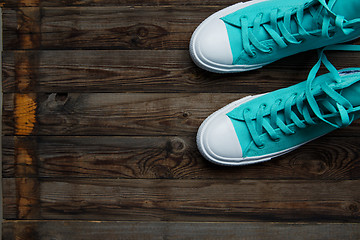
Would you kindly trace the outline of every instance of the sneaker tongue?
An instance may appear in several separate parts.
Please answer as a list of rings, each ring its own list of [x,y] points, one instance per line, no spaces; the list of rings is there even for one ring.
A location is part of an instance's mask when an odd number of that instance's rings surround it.
[[[303,17],[301,24],[303,28],[307,31],[311,31],[314,30],[314,19],[312,13],[311,15],[309,9],[305,9]],[[258,38],[261,42],[270,38],[269,34],[266,32],[264,28],[261,28],[257,35]],[[290,30],[292,34],[296,34],[299,30],[297,21],[293,18],[292,17],[290,24],[291,24],[291,28]],[[358,0],[337,0],[338,5],[337,3],[336,10],[340,8],[344,11],[342,7],[341,8],[339,3],[349,1],[357,2],[358,1],[360,4],[360,1]],[[314,5],[318,7],[321,6],[319,5],[321,4]],[[341,5],[345,5],[347,4],[343,4]],[[347,16],[345,15],[343,14],[343,16]]]
[[[338,15],[344,16],[346,20],[352,20],[358,18],[360,18],[360,1],[358,0],[337,0],[332,8],[332,10],[333,12]]]
[[[360,0],[334,0],[336,1],[331,10],[336,14],[339,15],[344,16],[346,20],[350,20],[358,18],[360,18]],[[301,23],[305,30],[310,31],[312,31],[314,27],[314,20],[312,15],[310,14],[309,9],[306,9]],[[262,27],[256,35],[259,41],[263,41],[269,39],[270,39],[270,37],[266,30]],[[298,31],[298,26],[297,22],[293,17],[291,20],[291,33],[296,34]],[[320,7],[320,4],[316,5]]]

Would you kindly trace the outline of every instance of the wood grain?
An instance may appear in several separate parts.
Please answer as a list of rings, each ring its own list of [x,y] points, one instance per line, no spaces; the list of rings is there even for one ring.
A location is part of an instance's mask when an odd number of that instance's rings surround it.
[[[274,90],[292,85],[305,80],[311,67],[317,58],[315,51],[291,57],[265,67],[260,70],[237,74],[216,74],[207,72],[198,68],[191,60],[188,50],[121,50],[117,51],[105,50],[70,50],[66,51],[5,51],[3,59],[3,86],[4,92],[187,92],[215,92],[250,93],[257,94]],[[353,66],[352,62],[357,60],[356,55],[348,54],[336,54],[330,59],[336,59],[337,67],[346,67]],[[302,65],[296,64],[302,60]]]
[[[216,74],[207,72],[198,68],[191,60],[187,50],[121,50],[117,51],[103,50],[70,50],[66,51],[5,51],[3,55],[3,92],[85,92],[181,92],[242,93],[257,94],[272,91],[305,81],[311,68],[317,59],[317,54],[313,51],[290,57],[269,65],[259,70],[236,74]],[[339,68],[354,67],[357,60],[357,55],[353,53],[333,52],[328,54],[333,64]]]
[[[121,49],[187,49],[191,35],[197,26],[209,15],[220,9],[217,7],[176,6],[178,7],[164,6],[151,7],[145,6],[114,6],[112,7],[98,7],[34,8],[4,9],[4,49]],[[23,44],[26,40],[29,44]]]
[[[103,239],[102,238],[115,240],[116,239],[164,239],[175,240],[186,239],[209,240],[227,239],[227,240],[250,239],[260,239],[264,240],[287,239],[290,235],[292,240],[304,240],[335,239],[358,240],[360,237],[360,230],[357,224],[347,223],[338,224],[334,223],[311,224],[309,223],[265,223],[261,222],[257,223],[223,223],[213,222],[205,223],[183,222],[123,222],[125,221],[112,222],[90,221],[91,222],[77,221],[6,221],[4,224],[3,240],[48,240],[52,239],[65,240],[78,240],[82,239],[93,240]]]
[[[222,94],[218,95],[208,94],[175,94],[171,93],[155,94],[129,94],[125,93],[87,94],[78,94],[74,93],[58,94],[53,93],[51,94],[38,94],[35,102],[31,105],[36,107],[36,115],[31,131],[27,131],[25,135],[139,135],[193,135],[200,124],[211,112],[224,105],[243,96],[242,94]],[[21,103],[17,105],[15,99],[26,94],[4,94],[3,131],[4,135],[21,135],[21,129],[25,127],[16,120],[31,113],[24,113],[16,109],[25,109]],[[33,108],[25,108],[31,112]],[[17,115],[18,112],[22,114]]]
[[[360,218],[359,206],[360,194],[358,190],[359,180],[335,181],[258,180],[210,180],[122,179],[50,179],[44,178],[32,179],[11,179],[4,179],[4,219],[13,219],[94,220],[130,220],[153,221],[217,221],[221,222],[234,221],[305,221],[322,222],[335,221],[358,222]],[[29,186],[27,191],[20,191],[18,187],[13,187],[20,184],[24,187]],[[18,213],[25,213],[30,206],[32,211],[27,215]],[[22,199],[22,201],[12,202],[16,199]],[[11,189],[17,190],[11,193]]]
[[[31,93],[27,94],[4,94],[3,119],[3,135],[55,135],[82,136],[86,135],[95,136],[107,135],[116,136],[194,136],[202,121],[213,112],[231,102],[248,95],[246,94],[229,94],[193,93],[189,94],[171,93],[144,94],[138,93],[62,93],[36,94]],[[359,136],[359,121],[355,121],[350,127],[334,132],[342,136]],[[30,99],[28,107],[24,107],[22,103],[15,100],[20,98]],[[30,118],[25,122],[24,117]]]
[[[21,9],[4,9],[3,14],[3,45],[5,50],[11,49],[10,45],[19,49],[28,49],[39,48],[41,44],[41,12],[39,8],[23,8]]]
[[[207,17],[222,8],[218,6],[159,6],[155,7],[147,6],[117,6],[115,7],[98,7],[34,8],[4,9],[4,37],[3,42],[5,50],[32,49],[84,49],[139,50],[143,49],[156,50],[187,50],[191,36],[196,27]]]
[[[265,163],[238,168],[221,167],[210,163],[201,157],[197,149],[194,137],[184,137],[180,136],[172,137],[161,136],[151,137],[58,137],[54,136],[38,137],[15,137],[9,136],[3,137],[3,178],[116,178],[139,179],[218,179],[239,180],[246,179],[283,180],[287,179],[320,180],[351,180],[360,179],[360,158],[358,151],[360,144],[357,137],[338,137],[330,135],[309,143],[293,152]]]
[[[317,58],[314,50],[281,60],[256,71],[227,75],[209,73],[198,68],[190,59],[188,46],[191,35],[200,22],[214,12],[239,1],[229,0],[196,0],[192,1],[168,0],[7,0],[2,3],[3,9],[4,50],[2,76],[4,96],[3,110],[2,163],[4,219],[3,236],[4,240],[67,239],[242,239],[333,239],[360,239],[360,201],[359,183],[360,179],[359,143],[360,121],[356,121],[349,127],[332,133],[303,146],[295,151],[262,164],[236,168],[222,167],[210,163],[201,157],[196,146],[195,135],[200,124],[209,114],[232,101],[248,95],[268,92],[304,81]],[[333,52],[327,54],[338,69],[357,66],[359,56],[355,53]],[[355,40],[352,44],[360,44],[360,40]]]
[[[7,0],[4,4],[4,8],[25,7],[55,7],[78,6],[76,7],[85,6],[153,6],[155,7],[164,5],[177,6],[205,6],[203,7],[212,6],[219,6],[226,7],[230,5],[234,4],[238,2],[237,0],[196,0],[189,1],[173,0],[149,0],[145,1],[141,0],[87,0],[61,0],[57,1],[47,0]],[[244,3],[248,0],[243,0]]]

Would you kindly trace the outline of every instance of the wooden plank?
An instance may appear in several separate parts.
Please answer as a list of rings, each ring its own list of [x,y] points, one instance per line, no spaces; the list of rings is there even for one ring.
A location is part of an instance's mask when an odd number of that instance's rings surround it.
[[[102,93],[82,94],[73,93],[65,94],[30,94],[4,94],[3,133],[7,135],[111,135],[167,135],[193,135],[203,119],[216,109],[244,95],[240,94],[177,94],[173,93],[153,94]]]
[[[54,136],[38,137],[17,137],[9,136],[3,137],[3,178],[109,178],[148,179],[226,179],[230,180],[255,179],[274,180],[278,179],[329,180],[351,180],[360,179],[360,160],[357,152],[360,147],[360,142],[357,137],[340,137],[329,135],[305,145],[293,152],[265,163],[236,168],[223,167],[212,164],[201,157],[196,147],[195,137],[101,137],[58,137]]]
[[[121,50],[117,51],[103,50],[71,50],[67,51],[4,51],[3,70],[3,86],[4,92],[187,92],[210,92],[261,93],[292,85],[305,80],[310,69],[317,59],[315,52],[301,54],[282,60],[258,70],[239,74],[216,74],[207,72],[198,68],[191,60],[188,51],[182,50]],[[332,59],[339,68],[353,66],[353,62],[358,61],[358,55],[341,53],[333,55]]]
[[[174,7],[166,6],[151,7],[147,6],[118,6],[114,7],[77,7],[55,8],[36,8],[4,9],[4,49],[8,50],[29,49],[112,49],[128,49],[132,50],[149,49],[153,50],[180,49],[188,49],[189,41],[192,33],[199,24],[207,17],[221,8],[217,6],[178,6]]]
[[[271,91],[296,84],[306,79],[311,68],[317,59],[317,55],[314,51],[301,54],[284,59],[258,70],[237,74],[216,74],[207,72],[198,68],[191,60],[188,51],[182,50],[121,50],[117,51],[103,50],[71,50],[67,51],[5,51],[3,55],[3,86],[4,92],[175,92],[250,93],[257,94]],[[354,62],[358,62],[359,56],[353,53],[337,52],[329,52],[328,56],[338,69],[350,67],[355,67]]]
[[[194,137],[197,130],[203,120],[213,112],[233,101],[248,95],[249,94],[235,94],[191,93],[187,94],[173,93],[159,93],[155,94],[139,93],[62,93],[40,94],[29,93],[27,94],[4,94],[3,119],[3,134],[23,136],[34,135],[57,135],[74,136],[93,135],[130,136],[190,136]],[[359,136],[359,121],[355,121],[352,126],[337,132],[342,136]]]
[[[41,13],[39,8],[24,8],[22,9],[4,9],[3,14],[3,41],[4,49],[7,50],[14,48],[25,49],[36,49],[40,47],[41,43]]]
[[[176,6],[202,6],[206,7],[211,6],[219,6],[226,7],[233,4],[239,2],[235,0],[194,0],[190,1],[174,0],[149,0],[145,1],[141,0],[121,0],[123,1],[115,0],[69,0],[63,1],[41,0],[5,0],[3,7],[7,8],[22,7],[53,7],[82,6],[161,6],[165,5]],[[248,0],[243,0],[244,3]]]
[[[163,6],[152,7],[144,6],[115,6],[111,7],[77,7],[55,8],[21,8],[17,10],[9,9],[4,9],[4,47],[6,50],[15,49],[187,49],[191,35],[195,28],[208,16],[219,9],[219,7],[207,6],[209,7],[185,6],[179,6],[175,7]]]
[[[290,235],[292,240],[302,240],[337,239],[356,240],[360,239],[360,229],[359,224],[353,223],[324,223],[320,224],[302,223],[266,223],[262,222],[256,223],[223,223],[213,222],[205,223],[183,222],[109,222],[93,221],[89,222],[77,221],[5,221],[3,225],[3,240],[33,240],[58,239],[60,235],[62,239],[73,240],[88,239],[86,240],[99,239],[167,239],[171,240],[182,239],[212,240],[225,239],[229,240],[236,239],[260,239],[265,240],[288,239]]]
[[[23,219],[84,220],[98,220],[185,221],[199,221],[203,222],[212,221],[224,222],[231,221],[305,221],[324,222],[333,221],[358,222],[360,218],[359,204],[360,194],[358,190],[359,180],[335,181],[301,181],[275,180],[176,180],[156,179],[152,180],[118,179],[22,179],[4,179],[4,219]],[[15,188],[14,192],[9,191]]]

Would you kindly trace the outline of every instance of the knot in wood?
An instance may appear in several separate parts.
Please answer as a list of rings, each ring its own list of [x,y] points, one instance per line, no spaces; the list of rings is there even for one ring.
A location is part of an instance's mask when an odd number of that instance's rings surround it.
[[[184,111],[182,116],[185,118],[187,118],[192,114],[186,111]]]
[[[140,37],[145,37],[149,34],[149,30],[147,28],[143,27],[139,27],[137,30],[137,35]]]
[[[328,171],[329,169],[329,165],[325,160],[319,159],[313,159],[306,154],[301,154],[297,156],[290,163],[291,167],[298,172],[300,172],[306,175],[315,175],[317,176],[322,175]]]
[[[348,208],[352,213],[356,213],[360,211],[359,210],[358,204],[354,203],[351,203],[348,207]]]
[[[68,94],[66,93],[51,93],[48,97],[44,102],[44,107],[45,105],[47,109],[51,111],[54,110],[58,109],[64,106],[65,104],[68,100]]]
[[[67,101],[68,97],[68,93],[56,93],[55,98],[56,101],[65,102]]]
[[[186,147],[185,141],[180,138],[177,137],[172,139],[167,143],[167,148],[168,152],[173,153],[180,153],[184,151]]]

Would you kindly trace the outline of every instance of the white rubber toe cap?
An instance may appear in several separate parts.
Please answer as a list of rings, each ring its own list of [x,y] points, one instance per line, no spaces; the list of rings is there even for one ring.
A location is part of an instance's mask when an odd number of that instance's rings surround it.
[[[208,119],[208,121],[205,120],[203,124],[200,128],[198,134],[198,147],[203,156],[209,160],[218,163],[222,161],[231,161],[242,158],[242,150],[238,139],[235,130],[231,121],[225,114],[219,114]]]
[[[190,45],[190,54],[195,64],[201,68],[211,72],[220,73],[242,72],[260,68],[265,64],[250,64],[246,63],[242,64],[233,64],[234,57],[231,48],[230,42],[226,25],[221,18],[238,10],[259,2],[266,1],[268,0],[252,0],[244,3],[240,2],[223,9],[210,16],[201,23],[194,32],[191,38]],[[239,46],[242,44],[236,44]]]
[[[229,104],[210,115],[201,125],[197,134],[197,146],[203,157],[212,162],[220,165],[235,166],[246,165],[248,164],[270,160],[270,158],[263,158],[259,159],[247,158],[243,157],[243,152],[235,130],[231,120],[226,114],[242,104],[262,95],[257,95],[255,96],[250,96],[240,99]]]
[[[211,122],[208,126],[208,130],[205,136],[205,149],[209,154],[222,158],[227,159],[242,158],[242,152],[241,147],[231,120],[225,115],[220,115]]]
[[[232,53],[225,23],[219,18],[215,18],[209,22],[204,23],[204,25],[199,27],[199,28],[195,33],[195,38],[193,44],[193,48],[195,61],[199,62],[200,61],[202,65],[206,64],[211,66],[215,64],[226,65],[232,65],[233,59]]]

